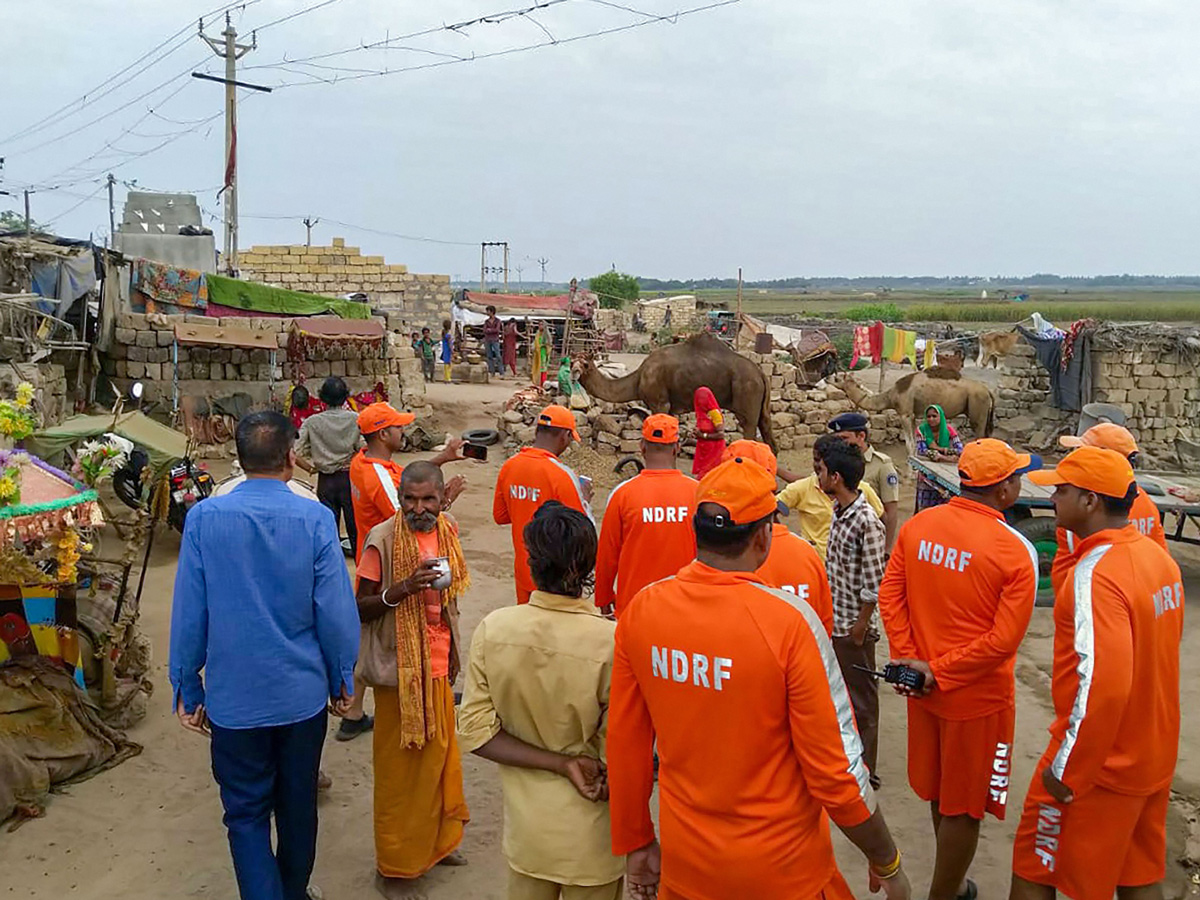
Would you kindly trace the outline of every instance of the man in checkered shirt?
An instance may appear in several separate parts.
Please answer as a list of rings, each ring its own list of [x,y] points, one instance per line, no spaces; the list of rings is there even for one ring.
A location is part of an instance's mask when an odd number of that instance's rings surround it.
[[[874,678],[854,666],[875,670],[878,633],[875,623],[875,610],[879,588],[886,566],[886,530],[884,524],[868,504],[858,487],[865,470],[865,460],[860,449],[833,434],[818,438],[815,447],[816,472],[820,488],[833,499],[834,506],[826,562],[834,610],[833,646],[849,693],[864,750],[864,757],[874,787],[879,785],[876,769],[878,742],[878,686]]]

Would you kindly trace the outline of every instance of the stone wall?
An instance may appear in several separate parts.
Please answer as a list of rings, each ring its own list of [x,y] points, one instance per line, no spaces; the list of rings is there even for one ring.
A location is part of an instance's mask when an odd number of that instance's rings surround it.
[[[440,321],[450,318],[451,292],[449,275],[411,274],[405,265],[386,263],[383,256],[363,256],[358,247],[346,246],[344,238],[332,238],[332,246],[254,246],[239,255],[240,274],[247,280],[299,291],[335,296],[364,292],[374,308],[400,313],[409,329],[428,327],[440,334]]]
[[[1135,437],[1144,456],[1167,463],[1175,459],[1175,438],[1200,442],[1200,370],[1178,341],[1164,340],[1162,333],[1139,339],[1113,340],[1122,331],[1117,327],[1093,342],[1094,388],[1093,401],[1111,403],[1121,408],[1127,415],[1126,425]],[[1003,361],[996,417],[998,435],[1034,449],[1054,449],[1059,434],[1075,432],[1080,414],[1057,409],[1049,405],[1049,374],[1039,365],[1029,345],[1019,342]]]
[[[827,421],[840,413],[857,409],[842,390],[832,385],[820,388],[802,388],[797,382],[796,367],[773,356],[745,353],[747,357],[759,364],[771,382],[771,403],[773,432],[779,452],[811,448],[819,436],[827,431]],[[603,454],[613,455],[638,453],[644,413],[631,404],[613,404],[596,401],[587,411],[575,411],[582,442]],[[497,428],[505,438],[507,449],[511,452],[532,440],[537,413],[552,398],[527,396],[524,392],[498,420]],[[894,411],[871,414],[872,442],[881,446],[900,443],[903,439],[900,419]],[[732,413],[726,410],[728,441],[744,437]],[[684,435],[695,435],[695,415],[687,413],[679,417]],[[694,451],[694,438],[684,444],[684,455],[691,456]]]
[[[109,353],[101,357],[102,367],[115,389],[126,392],[133,381],[143,381],[147,399],[170,402],[174,376],[173,351],[174,327],[182,322],[253,329],[273,333],[276,352],[273,367],[270,350],[180,345],[178,349],[179,386],[181,396],[216,398],[241,392],[249,394],[256,406],[266,406],[270,399],[270,385],[274,378],[276,403],[281,402],[296,375],[286,356],[292,318],[242,318],[216,319],[206,316],[123,313],[118,318],[115,338]],[[418,409],[425,406],[425,388],[420,361],[416,359],[407,336],[389,331],[384,357],[363,359],[338,346],[305,360],[302,368],[311,387],[332,374],[344,377],[353,394],[373,388],[377,382],[384,382],[394,406]]]
[[[0,368],[0,398],[11,399],[15,396],[16,386],[22,382],[27,382],[34,387],[33,407],[38,416],[40,427],[50,427],[58,424],[72,413],[72,399],[68,397],[66,369],[61,364],[49,362],[32,363],[22,362],[12,362]],[[78,363],[79,355],[74,353],[62,355],[69,360],[73,372]]]

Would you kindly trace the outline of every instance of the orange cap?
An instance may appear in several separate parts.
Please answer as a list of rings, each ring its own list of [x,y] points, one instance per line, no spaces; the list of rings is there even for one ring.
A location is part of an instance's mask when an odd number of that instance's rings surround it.
[[[704,503],[711,503],[723,507],[728,515],[726,524],[730,526],[746,525],[759,521],[777,511],[777,502],[774,495],[775,479],[762,466],[750,459],[736,457],[721,464],[705,475],[698,486],[696,498],[697,507]]]
[[[732,442],[726,449],[722,460],[728,460],[740,457],[754,461],[764,468],[773,478],[776,474],[778,467],[776,456],[769,446],[761,442],[745,439]]]
[[[1129,430],[1122,426],[1112,423],[1100,423],[1088,429],[1082,436],[1066,435],[1060,437],[1059,442],[1062,447],[1076,448],[1085,446],[1105,448],[1116,452],[1126,457],[1139,451],[1136,442]]]
[[[398,411],[387,403],[381,401],[369,405],[362,409],[357,418],[357,422],[360,432],[364,435],[373,434],[387,427],[410,425],[416,417],[411,413]]]
[[[642,436],[647,442],[663,444],[673,444],[678,442],[679,436],[679,422],[677,418],[664,414],[655,414],[648,417],[643,424]]]
[[[960,480],[963,485],[974,487],[987,487],[998,484],[1016,473],[1041,468],[1041,458],[1027,454],[1019,454],[1005,442],[990,437],[968,442],[959,458],[958,465]]]
[[[1135,480],[1133,470],[1127,458],[1114,450],[1092,446],[1082,446],[1058,463],[1057,468],[1029,474],[1030,480],[1036,484],[1047,486],[1067,484],[1102,495],[1119,498],[1124,497]]]
[[[551,405],[541,411],[537,420],[537,425],[563,429],[570,431],[574,440],[579,441],[580,437],[577,430],[574,414],[563,406]]]

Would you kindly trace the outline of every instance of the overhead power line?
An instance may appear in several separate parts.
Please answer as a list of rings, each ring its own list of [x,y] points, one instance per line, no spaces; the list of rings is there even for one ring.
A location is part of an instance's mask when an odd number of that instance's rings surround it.
[[[479,247],[478,242],[455,241],[403,234],[366,226],[358,225],[338,220],[322,215],[320,219],[323,223],[335,225],[356,231],[408,241],[453,246],[462,246]],[[303,221],[307,216],[291,215],[252,215],[242,214],[241,218],[246,219],[272,221]]]
[[[182,36],[189,35],[194,25],[193,20],[147,51],[122,69],[71,101],[58,108],[41,119],[12,134],[0,139],[0,146],[40,132],[57,124],[98,102],[131,82],[145,72],[188,44],[191,40],[177,41]],[[223,4],[207,13],[201,18],[207,18],[238,7],[245,8],[254,5],[262,0],[239,0],[235,2]],[[174,42],[175,46],[155,58],[158,52]],[[145,65],[140,65],[149,59]]]

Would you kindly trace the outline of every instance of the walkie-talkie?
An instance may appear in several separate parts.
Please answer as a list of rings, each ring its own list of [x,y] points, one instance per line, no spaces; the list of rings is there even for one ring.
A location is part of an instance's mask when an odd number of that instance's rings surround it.
[[[898,685],[914,691],[921,691],[925,685],[926,678],[924,673],[906,665],[889,663],[885,665],[883,671],[879,672],[857,664],[853,666],[854,669],[865,672],[890,684]]]

